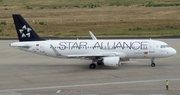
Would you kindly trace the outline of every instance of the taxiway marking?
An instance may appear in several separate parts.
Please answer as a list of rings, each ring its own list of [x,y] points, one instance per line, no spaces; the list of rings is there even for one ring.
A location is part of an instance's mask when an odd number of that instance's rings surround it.
[[[43,87],[28,88],[16,89],[10,89],[4,90],[0,90],[0,92],[7,91],[16,91],[31,90],[35,90],[50,89],[64,88],[71,87],[82,87],[95,86],[110,85],[125,84],[138,83],[153,82],[158,82],[167,80],[174,81],[180,80],[180,78],[174,78],[172,79],[161,79],[151,80],[147,80],[133,81],[118,82],[111,82],[105,83],[101,83],[87,84],[72,85],[57,86]]]

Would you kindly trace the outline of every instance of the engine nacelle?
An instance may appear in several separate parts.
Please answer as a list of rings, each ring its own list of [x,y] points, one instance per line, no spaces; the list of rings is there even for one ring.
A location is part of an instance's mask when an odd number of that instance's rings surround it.
[[[121,64],[121,62],[119,61],[121,61],[120,58],[121,57],[103,57],[103,62],[105,66],[120,66]]]

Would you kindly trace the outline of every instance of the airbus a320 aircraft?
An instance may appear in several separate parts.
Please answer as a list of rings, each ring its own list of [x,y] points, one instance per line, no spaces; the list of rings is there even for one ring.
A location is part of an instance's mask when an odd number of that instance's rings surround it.
[[[132,58],[144,58],[151,59],[151,66],[154,67],[155,65],[155,61],[154,63],[155,58],[161,58],[168,57],[172,56],[176,54],[176,50],[168,45],[167,43],[160,41],[150,39],[148,40],[133,39],[113,40],[107,39],[109,40],[100,40],[95,37],[90,31],[90,34],[93,40],[78,40],[80,39],[74,40],[47,40],[40,38],[27,22],[25,21],[21,15],[17,14],[13,14],[14,23],[15,25],[19,40],[19,42],[15,42],[10,44],[10,46],[15,47],[22,50],[31,52],[48,56],[63,58],[76,58],[89,59],[93,62],[89,65],[90,69],[94,69],[96,66],[96,64],[100,65],[111,66],[120,66],[122,61],[128,61]]]

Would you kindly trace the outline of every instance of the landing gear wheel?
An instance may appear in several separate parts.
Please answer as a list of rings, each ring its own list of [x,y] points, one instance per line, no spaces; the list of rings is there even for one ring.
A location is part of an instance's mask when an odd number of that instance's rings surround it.
[[[157,65],[154,63],[152,63],[151,66],[154,67]]]
[[[96,68],[96,64],[93,63],[89,65],[89,68],[92,69]]]
[[[156,66],[155,61],[154,63],[155,58],[151,58],[151,67],[155,67]]]

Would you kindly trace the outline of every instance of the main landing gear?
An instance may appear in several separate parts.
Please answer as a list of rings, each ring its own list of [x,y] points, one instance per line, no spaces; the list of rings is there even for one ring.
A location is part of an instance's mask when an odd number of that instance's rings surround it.
[[[92,69],[96,68],[96,64],[95,63],[91,63],[89,66],[90,69]]]
[[[100,65],[98,66],[103,65],[103,60],[101,59],[102,60],[97,60],[97,65]]]
[[[97,60],[92,60],[92,62],[89,66],[90,70],[91,69],[97,68],[96,67],[95,61]]]
[[[97,65],[101,66],[102,65],[104,64],[102,59],[93,59],[91,64],[89,66],[90,69],[92,69],[96,68],[96,64],[95,63],[97,63]]]
[[[151,67],[155,67],[157,65],[154,63],[154,59],[156,58],[151,58]]]

